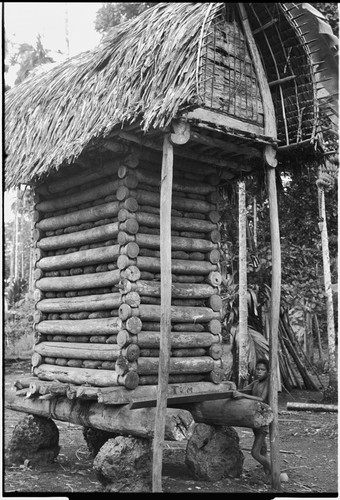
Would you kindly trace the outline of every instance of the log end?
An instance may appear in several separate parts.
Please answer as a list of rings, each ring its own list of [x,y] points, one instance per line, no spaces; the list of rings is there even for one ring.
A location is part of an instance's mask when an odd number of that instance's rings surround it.
[[[126,389],[132,390],[136,388],[139,384],[139,375],[134,371],[129,371],[128,373],[123,376],[123,385],[124,385]]]

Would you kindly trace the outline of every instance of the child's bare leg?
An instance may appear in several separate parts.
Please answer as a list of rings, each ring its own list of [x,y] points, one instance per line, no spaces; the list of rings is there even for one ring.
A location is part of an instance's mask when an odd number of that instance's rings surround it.
[[[269,460],[267,454],[267,448],[266,441],[266,437],[264,437],[263,443],[260,450],[260,454],[264,457]],[[264,471],[266,475],[269,475],[270,473],[270,468],[267,468],[265,465],[264,467]]]
[[[260,450],[264,448],[263,447],[265,440],[266,435],[265,433],[261,431],[255,430],[254,433],[255,437],[251,453],[254,459],[258,461],[264,468],[265,473],[268,475],[271,471],[271,467],[270,462],[267,457],[266,455],[262,455]]]

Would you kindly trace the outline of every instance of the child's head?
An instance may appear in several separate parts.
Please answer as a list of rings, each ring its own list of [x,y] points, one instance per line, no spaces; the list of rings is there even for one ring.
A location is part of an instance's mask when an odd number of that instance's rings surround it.
[[[263,358],[259,358],[256,363],[256,366],[255,371],[257,379],[262,380],[266,378],[269,372],[269,362],[267,359]]]

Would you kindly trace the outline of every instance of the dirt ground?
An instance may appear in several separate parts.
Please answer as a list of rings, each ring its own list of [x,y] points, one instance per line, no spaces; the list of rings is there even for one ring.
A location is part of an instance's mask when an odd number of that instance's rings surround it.
[[[287,402],[321,402],[322,392],[299,391],[295,390],[291,393],[279,393],[279,428],[280,470],[288,475],[288,481],[282,484],[282,490],[279,496],[337,496],[338,486],[338,414],[333,412],[287,411]],[[3,473],[3,496],[17,494],[22,497],[26,492],[31,496],[35,493],[53,493],[72,497],[75,492],[103,492],[104,488],[98,480],[92,468],[93,459],[90,454],[82,434],[82,427],[73,424],[56,421],[60,434],[60,442],[61,450],[54,464],[32,468],[29,464],[6,467]],[[252,429],[240,428],[235,428],[240,438],[240,445],[245,457],[242,476],[238,478],[226,479],[216,482],[206,482],[194,480],[185,464],[185,452],[186,442],[166,442],[163,455],[162,482],[163,491],[167,493],[240,493],[270,495],[271,487],[263,482],[263,470],[251,456],[250,451],[252,444]],[[5,365],[5,387],[11,388],[17,379],[29,374],[29,362],[24,361]],[[3,437],[4,448],[8,443],[16,423],[26,414],[3,409],[4,432]],[[327,388],[327,377],[323,382]]]

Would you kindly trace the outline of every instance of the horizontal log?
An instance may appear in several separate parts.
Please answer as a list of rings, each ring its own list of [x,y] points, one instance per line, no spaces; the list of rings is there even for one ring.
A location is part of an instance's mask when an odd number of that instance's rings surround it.
[[[119,385],[126,387],[128,389],[133,389],[138,386],[139,379],[138,374],[133,371],[127,373],[123,376],[119,375],[114,371],[106,370],[91,369],[52,365],[42,364],[33,370],[34,375],[42,380],[55,381],[57,380],[61,382],[72,383],[78,385],[87,384],[102,387],[118,386]]]
[[[125,245],[119,245],[121,244],[117,245],[120,246],[120,254],[125,255],[126,255],[131,258],[133,258],[137,257],[140,251],[139,245],[135,242],[130,242]]]
[[[110,335],[117,334],[122,327],[122,321],[117,317],[110,318],[106,318],[89,320],[90,319],[80,320],[55,320],[43,321],[36,325],[36,330],[40,333],[54,335]]]
[[[31,366],[34,367],[39,366],[43,361],[43,357],[37,352],[33,352],[32,356],[31,357]]]
[[[120,231],[125,231],[131,234],[136,234],[139,230],[139,225],[137,221],[135,219],[131,218],[132,219],[128,219],[123,222],[120,222],[119,229],[120,227]]]
[[[172,273],[187,274],[193,274],[208,275],[212,272],[217,270],[217,265],[204,261],[189,261],[187,260],[171,259],[171,269]],[[123,254],[118,257],[117,264],[119,269],[124,269],[129,266],[135,265],[142,271],[147,271],[156,273],[160,272],[160,259],[149,257],[137,256],[136,259],[131,259]]]
[[[35,226],[43,231],[48,231],[65,228],[69,226],[77,225],[88,222],[98,221],[105,218],[109,218],[117,216],[120,206],[120,201],[117,201],[94,206],[57,216],[45,218],[38,222]]]
[[[146,331],[153,331],[160,332],[160,321],[155,322],[143,321],[143,330]],[[172,328],[173,328],[172,324],[171,327]]]
[[[176,230],[183,231],[187,231],[205,233],[212,231],[217,229],[217,225],[207,220],[205,220],[190,218],[175,217],[171,216],[171,228]],[[137,222],[142,226],[154,227],[159,228],[160,226],[160,216],[153,214],[140,212],[136,212],[135,214]]]
[[[132,291],[130,292],[129,292],[122,297],[122,302],[127,304],[131,307],[139,307],[141,300],[140,296],[137,292],[133,291]]]
[[[216,295],[218,289],[208,284],[184,283],[172,283],[171,289],[172,291],[172,297],[177,298],[209,298]],[[120,284],[120,289],[122,293],[127,293],[131,291],[136,291],[139,295],[144,296],[160,297],[160,282],[156,282],[143,280],[139,280],[132,284],[129,280],[123,279]]]
[[[160,352],[160,350],[158,349],[142,348],[140,351],[140,357],[155,357],[159,358]],[[170,355],[171,357],[171,352]]]
[[[139,385],[133,392],[127,391],[123,387],[105,388],[97,389],[96,395],[99,403],[119,405],[129,404],[130,408],[135,408],[139,404],[143,404],[143,407],[152,406],[156,406],[158,384],[145,386]],[[194,383],[177,383],[169,384],[167,392],[167,402],[172,404],[180,401],[183,403],[187,401],[199,400],[201,393],[209,399],[222,398],[226,392],[235,389],[235,385],[231,382],[225,382],[219,385],[215,385],[208,382],[196,382]],[[182,375],[173,375],[173,377],[182,377]],[[193,375],[187,375],[189,378]],[[194,377],[200,377],[195,374]]]
[[[133,343],[137,344],[137,335],[130,334],[127,330],[123,329],[122,328],[117,335],[116,342],[120,347],[124,347],[129,344]]]
[[[218,319],[213,319],[211,320],[210,320],[207,326],[207,329],[212,333],[216,335],[220,334],[222,330],[222,325],[220,320]]]
[[[131,344],[122,349],[119,345],[111,344],[100,344],[61,342],[42,342],[34,346],[34,351],[42,356],[55,357],[62,357],[76,359],[87,360],[116,361],[121,354],[129,361],[135,361],[139,355],[139,347],[135,344]]]
[[[306,411],[327,412],[338,412],[338,405],[331,404],[313,403],[288,402],[287,403],[287,410],[300,411]]]
[[[122,302],[122,295],[119,293],[110,293],[106,294],[90,295],[77,297],[44,299],[37,303],[36,307],[40,311],[48,313],[67,313],[81,311],[100,311],[110,309],[119,308]]]
[[[107,246],[74,252],[63,255],[59,255],[48,257],[44,257],[37,262],[37,267],[45,271],[57,270],[82,266],[106,263],[112,262],[117,260],[120,254],[120,245],[113,245],[111,246]],[[130,257],[136,257],[134,252],[131,254],[126,253]]]
[[[210,357],[206,356],[200,356],[202,357],[182,358],[170,358],[169,363],[169,374],[198,373],[206,373],[212,371],[214,367],[213,361]],[[139,358],[137,362],[137,373],[140,375],[150,375],[158,373],[159,365],[159,358],[144,358]]]
[[[122,201],[130,197],[135,198],[140,205],[150,205],[160,208],[160,197],[159,193],[140,189],[134,190],[127,189],[126,187],[120,186],[116,193],[118,200]],[[208,213],[215,209],[215,205],[203,200],[196,200],[191,198],[172,195],[172,208],[180,210],[184,210],[190,212]]]
[[[121,271],[121,277],[122,279],[126,279],[132,282],[134,282],[140,279],[141,277],[141,273],[138,267],[134,265],[132,265]]]
[[[214,311],[219,311],[221,310],[223,305],[221,296],[216,294],[211,296],[210,296],[208,300],[208,304],[207,305]]]
[[[270,424],[273,419],[273,411],[268,405],[262,402],[244,398],[238,399],[223,399],[211,401],[203,401],[196,403],[182,405],[178,402],[178,406],[189,410],[192,414],[196,423],[204,423],[210,425],[221,425],[252,428],[259,428]]]
[[[96,168],[89,168],[83,169],[80,173],[72,175],[66,175],[58,179],[40,185],[35,188],[36,192],[45,195],[61,193],[71,188],[81,186],[84,184],[92,182],[107,176],[116,174],[121,165],[124,165],[128,157],[110,160],[101,166],[96,166]]]
[[[140,332],[142,329],[142,322],[140,318],[136,316],[132,316],[126,320],[125,325],[126,330],[132,334],[136,334]]]
[[[215,360],[221,359],[223,354],[223,350],[222,345],[221,343],[216,343],[212,345],[211,345],[207,351],[207,354],[213,358]]]
[[[75,246],[79,246],[96,242],[100,242],[116,238],[119,232],[120,222],[115,222],[113,223],[107,224],[89,229],[84,230],[74,233],[46,237],[37,242],[38,249],[39,248],[46,251],[53,250]]]
[[[171,341],[171,348],[211,347],[214,344],[218,344],[221,340],[218,335],[214,335],[209,332],[174,332],[172,331],[170,335]],[[140,348],[159,348],[160,344],[160,332],[156,331],[144,331],[144,330],[134,335],[130,335],[126,332],[120,331],[117,336],[117,341],[122,347],[132,342],[137,343]]]
[[[120,277],[120,270],[119,269],[111,271],[87,274],[81,275],[61,277],[53,277],[43,278],[37,281],[35,285],[38,289],[46,292],[49,291],[60,291],[83,290],[101,287],[110,287],[119,283]]]
[[[117,434],[152,439],[154,434],[156,408],[129,409],[128,405],[124,406],[105,405],[94,401],[84,401],[80,399],[70,400],[65,397],[58,397],[53,405],[53,411],[52,415],[50,401],[35,399],[25,399],[7,393],[6,398],[6,408],[16,411],[32,414],[78,425]],[[191,437],[195,422],[188,411],[177,409],[166,409],[165,428],[164,439],[171,441],[184,441]],[[125,377],[131,376],[131,371]],[[100,373],[100,369],[95,371]]]
[[[171,306],[171,322],[178,322],[182,323],[195,321],[202,322],[208,322],[214,319],[221,320],[221,314],[206,307],[197,307]],[[137,308],[132,308],[126,304],[122,304],[119,309],[119,316],[123,321],[133,316],[138,316],[141,320],[154,321],[159,321],[161,316],[161,307],[158,305],[150,305],[142,304]]]
[[[206,282],[210,284],[214,287],[218,287],[222,282],[222,278],[221,274],[217,271],[213,271],[211,272],[210,272],[206,279]]]
[[[110,337],[114,337],[112,336],[90,336],[88,341],[92,343],[98,343],[105,344]],[[69,339],[73,338],[77,339],[77,337],[75,336],[70,336],[65,339],[69,342],[71,342],[71,340]],[[77,341],[76,339],[75,341]]]
[[[205,349],[204,348],[196,347],[191,347],[187,348],[180,348],[172,349],[171,352],[171,356],[176,357],[183,357],[188,358],[193,357],[204,356],[207,354]]]
[[[171,247],[173,251],[180,250],[194,252],[194,251],[207,252],[217,249],[217,244],[206,239],[192,238],[188,238],[177,236],[172,236],[171,241]],[[123,245],[131,241],[135,241],[141,248],[160,249],[160,236],[151,234],[137,233],[134,237],[120,230],[117,240],[120,245]]]
[[[197,194],[201,194],[205,195],[215,191],[217,186],[212,186],[206,183],[201,183],[197,182],[185,181],[183,178],[179,183],[174,177],[173,186],[173,190],[180,192]],[[144,170],[140,169],[135,169],[134,173],[137,178],[139,182],[158,188],[160,183],[160,171],[158,176],[153,175]]]
[[[116,192],[120,184],[119,178],[113,181],[111,177],[104,183],[91,188],[81,190],[76,193],[68,194],[67,195],[49,199],[41,202],[36,205],[36,210],[46,213],[77,206],[78,205],[99,199]]]
[[[203,373],[199,374],[169,374],[169,384],[188,383],[195,383],[206,380],[205,379],[207,374]],[[158,375],[139,375],[139,386],[150,385],[154,385],[158,383]]]
[[[173,325],[172,326],[172,327],[174,331],[183,332],[195,332],[193,333],[200,332],[204,332],[205,328],[203,324],[194,322],[196,323],[177,323]],[[144,330],[153,330],[150,328],[144,328]],[[145,324],[143,321],[143,325]]]

